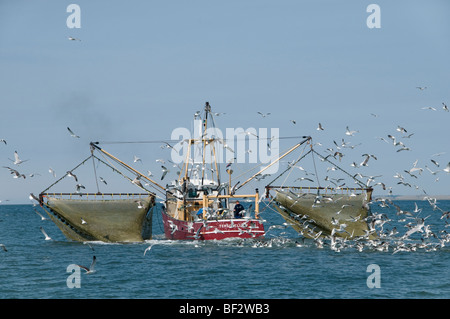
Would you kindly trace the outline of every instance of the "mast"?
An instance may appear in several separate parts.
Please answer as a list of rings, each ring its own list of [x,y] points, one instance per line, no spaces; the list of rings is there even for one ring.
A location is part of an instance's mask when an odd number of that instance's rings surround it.
[[[203,121],[203,132],[202,137],[203,147],[202,170],[202,186],[204,183],[205,166],[206,148],[207,143],[208,145],[208,141],[206,138],[207,131],[208,115],[210,112],[211,108],[208,101],[207,103],[206,101],[205,108],[205,117]]]

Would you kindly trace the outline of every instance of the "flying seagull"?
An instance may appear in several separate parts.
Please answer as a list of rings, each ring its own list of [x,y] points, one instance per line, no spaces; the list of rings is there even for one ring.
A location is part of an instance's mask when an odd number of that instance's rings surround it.
[[[138,204],[138,208],[141,209],[145,208],[145,207],[142,202],[143,201],[137,200],[136,203]]]
[[[19,178],[24,177],[22,178],[26,179],[26,176],[25,175],[20,173],[16,170],[9,167],[4,166],[4,168],[5,168],[9,169],[11,174],[14,175],[13,178]]]
[[[43,227],[40,227],[41,232],[44,234],[45,238],[45,240],[51,240],[51,237],[49,236],[48,235],[44,229]]]
[[[4,139],[0,139],[0,142],[2,142],[6,145],[7,145],[7,141]]]
[[[34,208],[33,208],[36,214],[40,216],[41,218],[41,220],[46,220],[48,219],[41,214]]]
[[[370,158],[371,157],[375,159],[376,160],[377,160],[376,156],[369,154],[365,154],[361,155],[366,157],[364,161],[359,165],[362,166],[368,166],[368,164],[367,164]]]
[[[147,252],[148,251],[150,251],[154,244],[151,244],[150,246],[146,248],[144,252],[144,257],[145,255]]]
[[[165,166],[161,166],[162,168],[162,175],[161,179],[162,181],[167,174],[168,172],[168,170]]]
[[[80,138],[80,136],[76,135],[68,126],[67,129],[72,137],[76,138]]]
[[[355,133],[360,132],[355,130],[352,131],[350,130],[348,126],[347,125],[345,134],[349,136],[353,136]]]
[[[73,177],[74,178],[77,183],[78,181],[78,180],[77,176],[70,171],[67,171],[67,176]]]
[[[54,170],[50,167],[49,169],[49,173],[50,173],[54,176],[52,177],[56,177],[56,174]]]
[[[322,127],[321,123],[318,123],[317,131],[318,130],[324,130],[323,125]]]
[[[272,113],[263,113],[258,111],[257,113],[259,114],[264,118]]]
[[[79,267],[85,270],[86,272],[86,274],[90,274],[94,272],[95,272],[94,267],[96,263],[96,257],[94,254],[93,259],[93,260],[89,268],[81,265],[76,265]]]
[[[69,36],[68,39],[71,41],[82,41],[80,39]]]
[[[81,184],[77,184],[76,187],[76,191],[78,194],[81,190],[81,188],[85,189],[85,186]]]
[[[4,244],[0,244],[0,246],[6,253],[8,251],[5,245]]]
[[[443,169],[443,171],[447,172],[445,173],[450,173],[450,162],[449,162],[446,167],[446,168]]]
[[[131,182],[134,184],[142,188],[144,188],[140,181],[140,177],[138,176]]]
[[[15,165],[19,165],[29,160],[22,160],[20,159],[18,154],[16,150],[14,153],[14,158],[15,158],[14,160],[10,159]]]
[[[134,156],[134,163],[137,163],[138,161],[142,163],[142,160],[140,158],[135,155]]]

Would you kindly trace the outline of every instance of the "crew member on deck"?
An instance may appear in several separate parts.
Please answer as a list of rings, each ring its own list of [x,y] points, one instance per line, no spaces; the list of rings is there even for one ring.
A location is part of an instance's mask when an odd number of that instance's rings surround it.
[[[236,201],[234,208],[234,218],[242,218],[241,211],[245,210],[244,209],[244,208],[240,203],[239,201]]]

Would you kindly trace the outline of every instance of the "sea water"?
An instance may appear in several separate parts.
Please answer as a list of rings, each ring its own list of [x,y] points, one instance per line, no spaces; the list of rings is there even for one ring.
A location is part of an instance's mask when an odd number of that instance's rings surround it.
[[[50,220],[42,220],[33,210],[44,211],[30,205],[0,205],[0,244],[4,244],[8,251],[0,250],[0,298],[38,299],[82,298],[87,299],[121,298],[134,299],[254,299],[349,298],[450,298],[450,249],[440,246],[435,237],[423,239],[424,233],[417,233],[404,241],[418,246],[422,243],[434,242],[436,249],[418,248],[414,251],[395,251],[398,240],[385,252],[366,247],[360,252],[352,244],[339,250],[330,249],[329,244],[320,249],[313,240],[305,240],[291,228],[271,230],[264,239],[209,241],[174,241],[165,239],[159,207],[153,211],[153,238],[143,243],[128,243],[124,244],[95,242],[85,243],[69,241]],[[445,217],[441,220],[442,212],[434,209],[426,200],[415,201],[422,210],[419,215],[438,237],[443,237],[448,229]],[[407,221],[398,222],[403,216],[398,216],[393,208],[386,209],[373,204],[372,213],[383,212],[390,221],[383,225],[385,231],[396,226],[400,233],[397,238],[406,232]],[[285,221],[271,209],[266,209],[261,215],[265,222],[266,229],[272,225],[280,225]],[[78,274],[78,285],[74,285],[73,276],[77,275],[69,265],[90,266],[94,254],[97,260],[94,273],[87,274],[82,269]],[[397,201],[402,209],[412,211],[415,202],[409,201]],[[439,201],[438,206],[445,211],[450,210],[450,201]],[[46,240],[39,227],[43,227],[52,239]],[[371,269],[370,264],[378,267],[376,273]],[[416,223],[412,217],[409,222]],[[151,245],[151,249],[143,253]]]

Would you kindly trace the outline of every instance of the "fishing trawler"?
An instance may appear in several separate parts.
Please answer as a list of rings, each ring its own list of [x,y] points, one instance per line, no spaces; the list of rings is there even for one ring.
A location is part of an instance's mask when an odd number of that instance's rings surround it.
[[[221,182],[220,173],[220,165],[216,157],[218,144],[224,141],[209,135],[209,123],[214,123],[210,105],[206,102],[202,124],[200,137],[186,140],[187,146],[186,156],[177,180],[167,187],[165,204],[162,213],[165,237],[169,239],[182,240],[219,240],[227,238],[255,238],[265,235],[264,226],[259,216],[259,193],[257,188],[253,194],[235,194],[236,188],[231,186],[232,169],[226,169],[230,179],[226,182]],[[237,211],[236,207],[241,207],[241,211]]]

